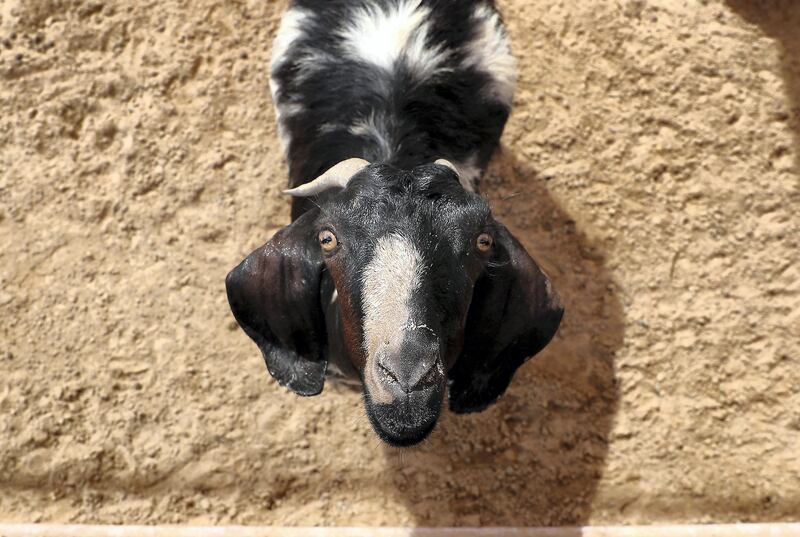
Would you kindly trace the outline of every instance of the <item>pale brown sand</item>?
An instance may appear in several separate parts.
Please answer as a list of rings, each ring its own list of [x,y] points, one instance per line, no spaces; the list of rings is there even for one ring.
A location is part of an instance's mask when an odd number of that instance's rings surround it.
[[[261,0],[0,0],[0,520],[116,523],[431,524],[523,525],[796,519],[800,513],[800,68],[800,2],[756,0],[501,0],[520,62],[521,80],[503,147],[483,187],[498,214],[539,258],[563,296],[568,313],[559,336],[537,360],[521,369],[507,395],[490,411],[469,417],[445,416],[432,440],[413,453],[386,452],[370,430],[358,396],[328,387],[322,396],[306,400],[287,393],[269,378],[256,348],[234,324],[224,296],[223,277],[242,257],[288,221],[288,202],[279,195],[286,176],[267,87],[266,61],[284,3]]]

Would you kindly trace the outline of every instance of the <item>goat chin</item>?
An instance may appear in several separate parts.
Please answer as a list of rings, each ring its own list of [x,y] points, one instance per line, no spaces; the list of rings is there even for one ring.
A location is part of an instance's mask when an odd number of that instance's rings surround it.
[[[441,412],[445,390],[441,388],[425,393],[413,392],[407,397],[388,404],[378,404],[370,401],[369,392],[365,392],[366,413],[375,432],[386,443],[394,447],[409,447],[419,444],[427,438],[435,427]]]

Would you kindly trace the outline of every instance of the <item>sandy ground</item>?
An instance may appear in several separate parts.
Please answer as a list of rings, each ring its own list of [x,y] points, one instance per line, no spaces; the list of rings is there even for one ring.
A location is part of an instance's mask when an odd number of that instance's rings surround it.
[[[262,0],[0,0],[0,520],[116,523],[431,524],[517,525],[798,519],[800,505],[800,2],[757,0],[500,0],[521,66],[521,81],[503,146],[484,185],[496,211],[551,273],[569,311],[560,334],[539,358],[522,369],[502,402],[480,416],[446,416],[431,440],[413,453],[382,448],[367,423],[358,395],[328,387],[319,398],[302,399],[281,390],[267,374],[256,348],[235,325],[226,303],[222,280],[229,269],[288,220],[288,202],[278,194],[286,177],[267,88],[266,59],[285,2]]]

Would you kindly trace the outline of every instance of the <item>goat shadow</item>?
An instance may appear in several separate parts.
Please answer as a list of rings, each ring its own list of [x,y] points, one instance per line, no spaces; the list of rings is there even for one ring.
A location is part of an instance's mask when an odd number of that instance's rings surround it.
[[[416,527],[445,526],[579,526],[588,522],[593,498],[603,471],[619,395],[614,366],[615,355],[623,343],[624,325],[622,309],[602,251],[577,229],[574,221],[549,195],[545,181],[533,168],[517,159],[506,150],[498,151],[483,181],[482,192],[490,199],[495,217],[509,227],[547,273],[565,303],[566,313],[558,334],[541,354],[518,370],[509,390],[494,406],[482,413],[457,416],[446,411],[431,438],[413,451],[385,450],[387,471],[384,476],[400,503],[407,507]]]
[[[796,0],[726,0],[726,5],[746,21],[757,26],[768,36],[776,40],[780,48],[781,68],[785,91],[790,101],[791,109],[786,119],[794,134],[796,168],[800,171],[800,3]]]

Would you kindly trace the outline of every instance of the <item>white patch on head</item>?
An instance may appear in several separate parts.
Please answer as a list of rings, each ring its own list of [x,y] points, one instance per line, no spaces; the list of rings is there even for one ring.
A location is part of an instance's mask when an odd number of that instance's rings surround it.
[[[476,7],[473,16],[477,29],[476,37],[467,46],[467,54],[463,66],[476,68],[492,76],[491,93],[498,101],[510,107],[511,106],[517,78],[516,60],[512,54],[506,31],[498,14],[493,8],[485,3]]]
[[[345,40],[344,49],[351,56],[387,70],[393,69],[396,61],[402,58],[416,75],[421,78],[429,77],[441,69],[450,52],[428,41],[430,9],[420,5],[422,0],[401,0],[385,9],[380,6],[367,5],[356,10],[352,15],[352,20],[348,21],[339,33]]]
[[[413,324],[410,315],[408,302],[413,292],[419,288],[421,279],[424,274],[424,267],[421,253],[410,240],[398,234],[390,234],[379,239],[372,259],[364,271],[363,282],[364,332],[365,336],[364,347],[368,354],[372,356],[380,343],[389,339],[398,331]]]
[[[393,150],[389,134],[392,131],[387,123],[387,119],[384,114],[377,114],[373,111],[368,117],[358,120],[352,125],[348,129],[350,133],[356,136],[371,138],[377,143],[381,153],[379,160],[388,159],[393,154]]]
[[[415,326],[411,317],[409,301],[413,293],[418,289],[425,270],[421,254],[411,241],[399,234],[391,234],[383,237],[378,241],[373,258],[367,266],[363,275],[362,301],[364,310],[364,347],[367,357],[365,369],[365,379],[369,387],[372,398],[379,402],[391,402],[392,396],[381,387],[385,384],[375,378],[377,368],[373,362],[376,352],[381,344],[389,341],[396,335],[411,326]]]

